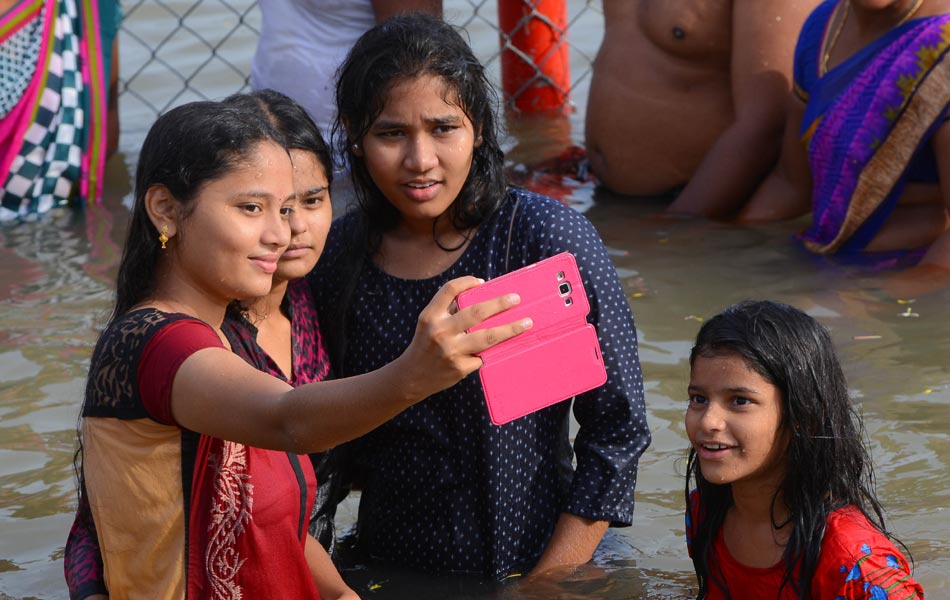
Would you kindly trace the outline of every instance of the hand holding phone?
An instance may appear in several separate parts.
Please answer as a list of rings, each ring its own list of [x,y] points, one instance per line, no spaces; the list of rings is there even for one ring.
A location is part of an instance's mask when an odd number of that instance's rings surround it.
[[[483,363],[480,376],[490,417],[494,424],[499,425],[602,385],[607,379],[596,331],[586,320],[590,307],[574,257],[570,253],[564,252],[496,278],[459,294],[457,302],[460,309],[506,293],[518,293],[522,299],[519,304],[485,320],[469,331],[473,331],[527,317],[533,320],[532,328],[516,337],[502,342],[480,353]]]

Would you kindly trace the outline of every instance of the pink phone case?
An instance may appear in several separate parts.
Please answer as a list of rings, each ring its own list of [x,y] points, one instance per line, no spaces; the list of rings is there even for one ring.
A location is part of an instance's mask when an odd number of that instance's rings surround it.
[[[521,303],[482,322],[470,331],[507,323],[529,316],[533,321],[532,328],[518,336],[500,343],[480,354],[484,363],[479,372],[490,417],[494,424],[500,425],[599,386],[607,379],[596,331],[586,320],[589,304],[573,255],[565,252],[496,278],[460,294],[457,299],[460,309],[513,291],[521,296]]]

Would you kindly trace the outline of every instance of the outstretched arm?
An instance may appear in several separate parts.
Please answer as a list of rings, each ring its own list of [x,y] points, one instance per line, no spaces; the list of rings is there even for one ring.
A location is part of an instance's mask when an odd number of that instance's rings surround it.
[[[463,277],[446,283],[419,317],[415,336],[406,351],[391,363],[373,372],[349,378],[312,383],[292,389],[284,382],[258,371],[236,355],[220,347],[203,348],[185,359],[174,376],[171,394],[171,412],[177,424],[189,430],[262,448],[301,453],[321,451],[365,434],[415,403],[454,384],[481,366],[480,352],[531,327],[529,319],[466,334],[466,330],[518,302],[516,295],[500,297],[459,310],[455,309],[454,297],[480,282],[475,277]]]
[[[775,163],[779,153],[785,116],[785,102],[790,92],[793,55],[798,34],[805,19],[816,4],[815,0],[734,0],[733,5],[731,79],[734,113],[734,122],[722,134],[708,152],[687,186],[670,206],[668,211],[717,218],[732,216],[742,207]]]

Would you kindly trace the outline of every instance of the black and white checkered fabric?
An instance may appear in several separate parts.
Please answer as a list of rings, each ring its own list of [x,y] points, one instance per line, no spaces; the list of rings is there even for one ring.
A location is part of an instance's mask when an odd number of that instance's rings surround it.
[[[86,114],[84,106],[85,85],[82,79],[79,32],[79,16],[75,0],[60,0],[55,25],[55,42],[48,59],[46,82],[35,118],[25,133],[20,152],[14,159],[6,179],[0,204],[0,221],[30,219],[55,207],[66,205],[81,174]]]

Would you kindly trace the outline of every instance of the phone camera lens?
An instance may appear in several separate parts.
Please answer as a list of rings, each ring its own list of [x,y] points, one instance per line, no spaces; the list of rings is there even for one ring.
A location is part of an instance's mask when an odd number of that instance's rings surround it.
[[[568,282],[564,282],[558,286],[559,294],[562,296],[569,294],[571,290],[571,286]]]

